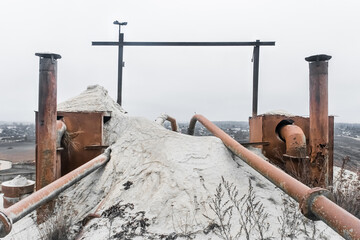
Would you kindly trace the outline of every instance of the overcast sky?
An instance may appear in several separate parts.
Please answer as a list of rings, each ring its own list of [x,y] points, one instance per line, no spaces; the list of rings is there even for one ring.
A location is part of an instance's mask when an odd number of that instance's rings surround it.
[[[117,26],[113,25],[114,20],[127,21],[128,25],[124,27],[125,41],[254,41],[258,39],[265,41],[276,41],[276,47],[262,47],[260,51],[259,113],[282,109],[297,115],[305,116],[309,115],[309,74],[308,63],[303,59],[311,55],[324,53],[333,57],[329,62],[329,114],[335,115],[337,122],[360,122],[360,46],[358,42],[360,35],[359,0],[345,1],[313,0],[293,1],[289,0],[277,1],[264,1],[161,0],[76,1],[0,0],[0,121],[33,121],[38,99],[39,61],[34,52],[54,52],[63,56],[58,62],[58,103],[83,92],[88,85],[99,84],[108,89],[110,95],[116,100],[117,78],[117,47],[91,47],[91,41],[116,41],[118,37]],[[247,120],[252,110],[252,47],[124,47],[123,107],[132,115],[143,116],[152,120],[164,112],[182,121],[189,121],[194,112],[203,114],[211,120]]]

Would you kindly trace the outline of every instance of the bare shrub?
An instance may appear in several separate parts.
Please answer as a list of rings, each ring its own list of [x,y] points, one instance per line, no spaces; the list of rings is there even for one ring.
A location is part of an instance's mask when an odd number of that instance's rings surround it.
[[[217,218],[215,222],[217,223],[213,229],[213,230],[216,235],[223,239],[228,240],[234,239],[232,235],[231,234],[231,228],[232,210],[234,206],[230,204],[230,200],[226,200],[225,195],[225,193],[223,189],[223,183],[220,183],[216,189],[216,193],[215,193],[211,203],[208,205],[215,214]]]
[[[69,236],[70,221],[68,220],[69,218],[65,215],[65,211],[62,210],[64,209],[58,209],[58,210],[54,215],[52,211],[44,214],[46,221],[39,225],[39,231],[40,239],[43,240],[66,240],[70,239]]]
[[[271,236],[265,236],[268,232],[270,225],[268,222],[268,215],[265,211],[263,204],[257,201],[252,184],[249,178],[249,188],[247,194],[240,196],[237,188],[234,184],[227,181],[222,176],[222,182],[218,185],[214,197],[209,205],[211,209],[216,215],[216,219],[212,219],[213,232],[221,238],[226,240],[237,239],[244,233],[247,240],[252,239],[252,234],[255,230],[258,239],[271,239]],[[233,209],[237,212],[238,221],[240,228],[237,230],[232,231]]]
[[[360,219],[360,171],[358,170],[356,174],[351,175],[346,173],[345,166],[350,160],[351,157],[347,156],[342,159],[342,165],[340,170],[335,179],[333,190],[334,197],[337,204],[355,216]]]
[[[301,214],[298,208],[298,204],[295,201],[284,195],[282,195],[282,199],[283,205],[281,211],[281,216],[278,217],[278,221],[281,227],[278,230],[281,240],[290,239],[290,240],[297,239],[315,240],[322,239],[326,240],[327,239],[324,235],[324,231],[319,231],[314,221],[308,219]]]
[[[182,237],[188,239],[192,239],[193,235],[197,234],[196,233],[194,229],[194,227],[197,223],[195,216],[191,216],[190,211],[186,212],[185,218],[178,216],[174,213],[173,204],[172,206],[172,223],[174,231],[176,231],[172,234],[177,237]]]
[[[282,209],[281,214],[282,215],[277,218],[279,223],[280,223],[280,227],[278,230],[280,237],[281,240],[288,239],[295,239],[299,232],[300,232],[299,227],[301,225],[301,221],[302,215],[297,210],[297,206],[296,202],[291,200],[291,199],[286,198],[283,194],[282,199],[283,206]]]

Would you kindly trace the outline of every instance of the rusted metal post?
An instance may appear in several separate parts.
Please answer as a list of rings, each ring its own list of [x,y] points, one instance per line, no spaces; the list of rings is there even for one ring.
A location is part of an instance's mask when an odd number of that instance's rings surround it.
[[[36,189],[38,190],[52,182],[56,179],[56,146],[57,132],[56,128],[57,112],[57,59],[61,59],[61,55],[50,53],[36,53],[35,55],[40,57],[39,88],[39,101],[38,105],[37,128],[36,145],[37,143],[36,176]]]
[[[259,61],[260,45],[256,45],[255,47],[254,45],[253,58],[253,94],[252,117],[256,117],[257,116],[258,98],[258,88],[259,70]],[[256,40],[256,43],[260,43],[260,40]]]
[[[310,74],[309,76],[310,80],[309,89],[310,87],[310,131],[309,144],[310,154],[310,176],[312,185],[324,187],[328,181],[325,178],[329,162],[329,128],[328,105],[328,62],[331,58],[331,56],[325,55],[313,55],[304,59],[309,62]]]

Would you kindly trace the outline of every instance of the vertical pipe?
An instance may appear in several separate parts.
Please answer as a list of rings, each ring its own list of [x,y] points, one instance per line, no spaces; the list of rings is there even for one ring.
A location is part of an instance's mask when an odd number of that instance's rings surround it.
[[[259,69],[259,59],[260,47],[261,46],[257,45],[254,47],[253,58],[253,102],[252,117],[256,117],[257,116],[258,98],[258,87]],[[261,42],[259,41],[261,40],[256,40],[257,43]]]
[[[36,53],[35,55],[40,57],[39,78],[39,97],[37,123],[37,150],[36,157],[37,155],[36,164],[37,172],[36,179],[36,189],[38,190],[52,182],[56,179],[56,144],[57,132],[56,128],[57,112],[56,106],[57,88],[57,59],[61,59],[61,56],[57,54],[47,53]]]
[[[122,80],[123,62],[123,50],[124,34],[122,33],[120,33],[120,24],[119,26],[119,38],[118,55],[118,88],[117,103],[120,105],[122,105]]]
[[[309,63],[310,74],[309,75],[310,82],[309,86],[310,92],[310,135],[309,139],[310,153],[310,159],[311,167],[310,172],[311,182],[313,186],[318,186],[325,187],[327,181],[325,177],[329,159],[328,151],[329,143],[329,129],[328,106],[328,62],[331,58],[331,56],[325,55],[316,55],[305,58]]]
[[[330,116],[329,119],[329,150],[328,148],[329,157],[327,166],[327,170],[326,181],[327,186],[332,186],[333,184],[333,163],[334,145],[334,116]]]

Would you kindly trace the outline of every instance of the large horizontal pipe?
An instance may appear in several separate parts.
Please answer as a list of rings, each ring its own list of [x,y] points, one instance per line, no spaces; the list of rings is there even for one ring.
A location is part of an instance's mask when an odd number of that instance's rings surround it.
[[[13,224],[42,205],[57,197],[59,194],[91,173],[106,164],[110,158],[110,149],[107,149],[104,153],[100,155],[67,174],[46,186],[27,197],[23,199],[17,203],[7,208],[0,212],[0,238],[4,237],[10,233]]]
[[[300,203],[300,207],[304,215],[310,218],[323,220],[328,225],[346,239],[360,239],[360,220],[324,196],[329,191],[319,188],[312,189],[295,179],[255,154],[248,150],[203,116],[196,114],[190,121],[188,133],[192,135],[197,121],[201,122],[205,127],[217,137],[221,139],[226,146],[234,153],[242,159],[249,165],[274,184],[298,202]]]
[[[116,42],[92,42],[92,45],[95,46],[99,45],[102,46],[106,45],[111,46],[120,46],[118,45],[127,46],[274,46],[276,42],[261,42],[256,41],[254,42],[120,42],[122,43]]]

